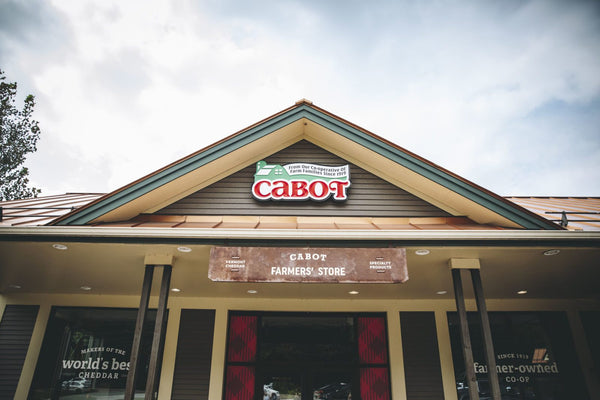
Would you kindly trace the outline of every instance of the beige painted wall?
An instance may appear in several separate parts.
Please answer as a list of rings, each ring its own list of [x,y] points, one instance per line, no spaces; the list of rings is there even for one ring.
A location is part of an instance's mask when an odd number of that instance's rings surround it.
[[[222,396],[226,342],[227,316],[229,310],[361,312],[386,312],[388,320],[392,399],[406,399],[399,313],[403,311],[430,311],[435,313],[443,384],[446,400],[457,400],[446,312],[455,310],[454,300],[378,300],[266,299],[249,295],[243,298],[194,298],[171,295],[169,301],[169,316],[166,336],[159,395],[159,399],[169,399],[171,392],[181,309],[215,309],[216,313],[209,400],[220,400]],[[22,295],[0,296],[0,315],[3,311],[5,304],[37,304],[41,306],[15,398],[26,398],[33,376],[51,306],[120,307],[139,307],[139,298],[134,296],[76,295]],[[564,311],[568,314],[585,378],[593,398],[598,400],[597,382],[590,372],[591,364],[590,354],[577,311],[583,309],[600,309],[600,302],[584,302],[572,300],[558,300],[492,299],[487,301],[488,311]],[[476,310],[474,301],[467,301],[467,310]],[[158,298],[151,297],[150,307],[156,307]]]

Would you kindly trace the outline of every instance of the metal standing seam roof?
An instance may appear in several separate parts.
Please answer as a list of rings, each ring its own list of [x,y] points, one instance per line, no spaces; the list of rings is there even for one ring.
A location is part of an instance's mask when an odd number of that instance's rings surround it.
[[[293,229],[371,229],[394,230],[463,230],[502,229],[498,227],[477,224],[465,217],[431,218],[391,218],[339,217],[291,217],[197,216],[175,216],[141,215],[131,220],[117,223],[95,225],[99,227],[132,227],[198,228]],[[94,193],[69,193],[61,195],[46,196],[30,199],[0,202],[2,213],[0,226],[34,226],[45,225],[73,210],[100,198],[104,194]],[[517,196],[505,198],[557,224],[561,222],[563,210],[567,218],[567,228],[573,230],[600,231],[600,197],[526,197]]]
[[[533,197],[516,196],[505,198],[549,220],[560,224],[563,219],[563,212],[567,229],[571,230],[600,231],[600,197]]]
[[[1,215],[0,216],[0,226],[29,226],[44,225],[72,211],[97,199],[103,195],[99,193],[67,193],[61,195],[43,196],[35,198],[0,202]]]

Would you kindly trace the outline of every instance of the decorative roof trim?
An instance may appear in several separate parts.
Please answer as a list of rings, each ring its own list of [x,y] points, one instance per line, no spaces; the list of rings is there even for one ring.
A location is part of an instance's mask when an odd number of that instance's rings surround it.
[[[186,174],[296,121],[305,118],[328,129],[393,161],[521,226],[526,229],[561,229],[561,227],[531,212],[404,149],[380,137],[305,101],[301,101],[295,105],[280,112],[203,149],[150,174],[52,222],[51,225],[84,225],[119,207],[144,195]]]

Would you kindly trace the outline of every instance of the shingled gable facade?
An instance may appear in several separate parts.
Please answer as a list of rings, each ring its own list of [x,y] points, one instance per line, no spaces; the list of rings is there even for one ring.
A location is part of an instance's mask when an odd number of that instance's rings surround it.
[[[20,224],[0,227],[0,398],[33,399],[232,399],[297,400],[344,399],[598,399],[600,352],[600,233],[568,230],[302,99],[293,106],[107,195],[92,197],[71,212],[53,217],[43,226]]]

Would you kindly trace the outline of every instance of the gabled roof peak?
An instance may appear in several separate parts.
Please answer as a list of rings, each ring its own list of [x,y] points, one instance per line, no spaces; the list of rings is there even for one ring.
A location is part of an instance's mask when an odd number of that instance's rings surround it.
[[[54,221],[55,225],[80,225],[127,220],[144,213],[152,213],[241,169],[302,140],[306,140],[406,191],[455,216],[466,216],[480,224],[488,224],[516,229],[561,229],[557,225],[461,177],[323,109],[314,105],[311,100],[301,99],[292,106],[254,124],[218,142],[169,165]]]

